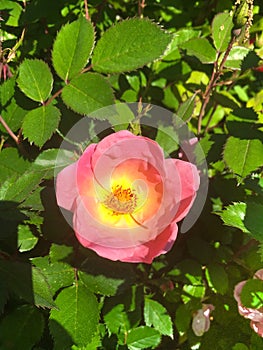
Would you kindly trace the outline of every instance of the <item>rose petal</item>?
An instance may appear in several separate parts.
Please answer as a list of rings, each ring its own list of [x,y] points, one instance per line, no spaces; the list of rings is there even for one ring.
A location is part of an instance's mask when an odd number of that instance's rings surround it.
[[[234,296],[235,300],[239,303],[241,303],[240,295],[243,287],[246,283],[248,281],[243,281],[239,282],[235,287],[234,290]]]
[[[84,183],[87,178],[87,173],[91,171],[90,164],[90,160],[96,146],[95,144],[90,144],[87,148],[78,161],[66,167],[57,175],[56,182],[56,193],[57,201],[58,205],[68,210],[73,211],[74,209],[74,205],[75,201],[78,196],[78,185],[77,180]],[[79,178],[77,178],[79,166],[82,170],[82,174]]]
[[[234,293],[234,297],[235,299],[238,303],[238,310],[240,314],[241,315],[246,318],[251,320],[255,322],[262,322],[263,324],[263,310],[262,308],[258,309],[249,308],[242,305],[240,296],[243,288],[247,281],[241,281],[235,286]]]
[[[257,278],[263,280],[263,269],[261,269],[257,271],[256,272],[254,275],[254,278]]]
[[[250,324],[251,328],[261,337],[263,337],[263,323],[251,321]]]
[[[161,176],[164,176],[164,158],[163,151],[157,143],[145,137],[140,136],[136,136],[128,132],[120,132],[111,135],[102,140],[97,146],[93,156],[92,157],[92,165],[94,173],[99,183],[103,185],[106,189],[110,189],[110,180],[115,169],[122,163],[134,159],[140,160],[143,162],[148,163],[158,171]],[[124,137],[125,135],[129,135],[129,137]]]
[[[77,162],[74,163],[64,168],[58,175],[56,179],[56,194],[57,202],[59,206],[68,210],[73,210],[75,200],[76,200],[78,194],[76,180],[76,176]]]
[[[94,244],[83,237],[76,232],[76,236],[82,245],[91,249],[95,251],[98,255],[115,261],[118,260],[125,262],[130,262],[137,263],[141,262],[150,264],[154,258],[169,251],[177,237],[177,233],[178,229],[176,223],[173,223],[154,240],[150,241],[145,244],[140,245],[135,247],[129,248],[116,249]]]
[[[176,159],[170,159],[166,161],[166,167],[168,170],[169,177],[171,177],[171,183],[175,184],[177,187],[181,187],[179,192],[177,188],[177,197],[175,192],[174,194],[178,204],[174,218],[177,222],[181,220],[186,216],[190,209],[196,196],[196,191],[198,190],[200,182],[200,178],[196,166],[188,162]],[[176,169],[176,173],[179,175],[174,174]],[[177,182],[180,181],[180,183]]]

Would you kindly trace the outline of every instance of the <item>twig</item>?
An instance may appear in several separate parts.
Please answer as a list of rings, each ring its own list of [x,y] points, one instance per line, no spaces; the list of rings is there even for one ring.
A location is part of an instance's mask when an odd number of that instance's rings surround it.
[[[138,14],[141,19],[143,16],[143,11],[146,6],[146,4],[145,0],[139,0],[138,3]]]
[[[84,0],[85,12],[85,17],[89,22],[90,20],[90,18],[88,9],[88,5],[87,0]]]
[[[63,88],[62,88],[56,92],[53,96],[52,95],[46,103],[45,101],[45,105],[49,105],[52,101],[62,93]]]
[[[88,67],[84,68],[81,72],[81,74],[86,72],[92,69],[92,65],[91,63]]]
[[[0,114],[0,123],[3,125],[7,132],[10,136],[15,142],[18,146],[20,142],[19,139],[13,132],[5,121]]]
[[[233,35],[222,60],[219,66],[218,65],[219,60],[220,56],[220,53],[218,53],[216,60],[214,63],[214,67],[210,81],[207,87],[203,96],[203,103],[200,112],[198,120],[198,123],[197,132],[199,136],[201,134],[202,122],[205,112],[208,103],[209,103],[211,96],[212,91],[216,85],[217,82],[219,78],[222,73],[225,63],[230,52],[236,40],[237,36]]]

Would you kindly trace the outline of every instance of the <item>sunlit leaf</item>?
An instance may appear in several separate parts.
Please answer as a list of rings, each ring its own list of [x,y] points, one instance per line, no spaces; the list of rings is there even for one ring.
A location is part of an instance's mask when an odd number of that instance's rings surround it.
[[[17,80],[18,85],[20,89],[24,92],[24,94],[30,98],[35,101],[41,102],[43,103],[49,96],[51,92],[53,85],[53,77],[50,70],[48,66],[44,61],[35,59],[25,59],[19,68],[19,76]]]
[[[60,119],[60,111],[55,107],[51,105],[46,106],[42,106],[38,108],[34,109],[27,113],[23,123],[23,135],[31,142],[36,144],[37,146],[42,147],[46,141],[50,138],[55,131],[59,123]]]
[[[233,25],[232,18],[229,13],[218,13],[214,18],[212,24],[212,34],[215,46],[218,51],[221,52],[226,50],[229,43],[230,43],[231,37],[231,32]]]
[[[263,152],[263,144],[260,140],[256,139],[241,139],[234,137],[230,136],[227,141],[225,146],[224,153],[224,160],[226,164],[235,174],[239,176],[241,181],[248,175],[253,171],[258,169],[259,167],[263,165],[263,160],[262,156]]]
[[[84,67],[86,65],[94,44],[95,35],[93,26],[90,21],[86,20],[84,17],[80,17],[79,19],[73,22],[62,27],[55,40],[52,53],[53,65],[57,74],[65,81],[68,81],[78,74]]]
[[[92,293],[88,291],[86,287],[80,284],[76,284],[73,286],[62,290],[56,299],[56,304],[59,309],[51,311],[49,322],[49,326],[57,348],[63,348],[64,340],[64,333],[67,333],[73,342],[72,345],[74,344],[84,346],[92,340],[92,337],[97,328],[99,317],[98,303],[96,297]]]
[[[235,69],[241,69],[242,62],[249,52],[249,50],[247,47],[241,46],[234,46],[231,50],[229,54],[225,63],[225,67]]]
[[[128,332],[127,339],[127,345],[129,350],[145,349],[158,347],[157,346],[161,340],[160,333],[154,329],[146,326],[142,326],[137,328],[132,329]]]
[[[165,307],[158,302],[157,301],[147,298],[145,299],[144,312],[145,325],[150,327],[152,326],[162,334],[167,335],[173,339],[173,330],[171,317],[169,316]]]
[[[245,217],[246,208],[246,204],[241,202],[237,203],[234,203],[228,206],[220,213],[218,213],[223,221],[226,225],[231,226],[238,228],[244,232],[248,232],[248,231],[245,226],[243,221]]]
[[[65,87],[62,92],[62,98],[66,105],[76,112],[78,113],[87,115],[106,106],[114,104],[113,92],[109,84],[103,76],[96,73],[85,73],[87,74],[82,74],[71,80],[70,84]],[[101,115],[101,116],[97,113],[97,118],[106,119],[107,115]]]
[[[20,225],[18,228],[18,241],[19,251],[21,252],[31,250],[36,244],[38,240],[38,238],[32,234],[32,233],[29,226],[27,225]]]
[[[216,57],[216,51],[212,45],[211,45],[207,39],[203,38],[194,38],[180,45],[182,49],[186,50],[187,55],[191,56],[195,56],[197,58],[203,63],[212,63],[215,61]]]
[[[94,50],[92,61],[93,69],[99,72],[106,73],[114,73],[130,71],[143,66],[161,57],[171,40],[171,35],[165,32],[157,25],[146,19],[134,18],[120,22],[106,31],[98,42]]]

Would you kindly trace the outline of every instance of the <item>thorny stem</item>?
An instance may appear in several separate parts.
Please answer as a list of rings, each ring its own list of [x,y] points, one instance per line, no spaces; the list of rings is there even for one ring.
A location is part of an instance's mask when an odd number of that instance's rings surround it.
[[[222,60],[219,66],[218,66],[220,55],[220,53],[218,53],[216,60],[214,63],[214,66],[211,78],[203,96],[203,103],[200,112],[198,120],[198,126],[197,130],[199,137],[201,133],[202,122],[205,112],[208,103],[209,103],[211,96],[211,94],[219,78],[222,73],[225,63],[230,52],[236,40],[237,36],[233,35]],[[209,124],[210,122],[212,120],[209,120]]]
[[[1,115],[0,116],[0,122],[6,130],[7,132],[10,136],[15,142],[18,145],[20,143],[19,139],[13,132],[5,121]]]

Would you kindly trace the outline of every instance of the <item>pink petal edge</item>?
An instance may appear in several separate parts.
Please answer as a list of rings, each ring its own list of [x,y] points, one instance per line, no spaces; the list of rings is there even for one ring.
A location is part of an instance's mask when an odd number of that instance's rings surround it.
[[[139,263],[141,262],[151,264],[154,258],[160,255],[168,252],[172,247],[177,236],[178,228],[175,222],[174,222],[165,229],[162,233],[157,236],[157,238],[144,244],[140,245],[130,248],[109,248],[102,246],[94,244],[78,234],[76,231],[77,238],[82,245],[95,251],[99,256],[107,258],[116,261]]]

